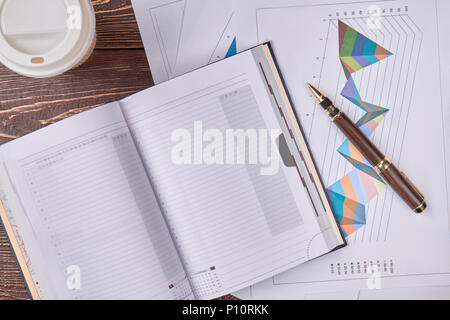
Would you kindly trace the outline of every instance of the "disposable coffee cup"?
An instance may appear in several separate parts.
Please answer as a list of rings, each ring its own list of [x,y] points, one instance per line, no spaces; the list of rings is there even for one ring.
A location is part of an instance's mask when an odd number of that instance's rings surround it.
[[[95,14],[90,0],[0,0],[0,62],[13,71],[26,76],[40,78],[52,77],[63,73],[80,65],[89,58],[94,48],[96,39],[95,20]]]

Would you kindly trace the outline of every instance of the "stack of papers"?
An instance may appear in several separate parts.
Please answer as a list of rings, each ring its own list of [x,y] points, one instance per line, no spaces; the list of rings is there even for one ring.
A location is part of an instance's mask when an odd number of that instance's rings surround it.
[[[450,94],[444,89],[450,87],[450,62],[445,58],[450,46],[445,37],[450,30],[446,15],[450,13],[450,3],[445,0],[364,1],[338,0],[248,0],[244,1],[206,0],[132,0],[155,84],[159,83],[227,57],[266,41],[271,41],[302,126],[306,133],[325,186],[333,189],[347,177],[362,176],[354,164],[343,156],[344,137],[330,122],[310,97],[304,82],[310,81],[326,93],[357,123],[363,113],[342,94],[348,83],[339,57],[340,40],[339,26],[342,22],[361,37],[389,50],[392,55],[384,59],[366,52],[358,55],[359,62],[367,66],[352,75],[355,87],[364,101],[388,109],[371,132],[373,141],[418,184],[426,196],[430,208],[422,215],[415,215],[388,186],[379,183],[376,192],[364,189],[364,185],[353,182],[353,199],[361,206],[351,222],[341,220],[341,225],[346,231],[348,246],[342,249],[234,294],[241,298],[264,299],[407,299],[450,299],[450,150],[450,130],[446,124],[450,119]],[[342,194],[350,199],[349,191],[343,190]]]

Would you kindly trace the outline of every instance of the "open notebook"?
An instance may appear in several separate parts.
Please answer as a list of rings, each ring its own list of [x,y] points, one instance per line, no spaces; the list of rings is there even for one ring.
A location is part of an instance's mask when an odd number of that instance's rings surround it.
[[[33,298],[68,299],[210,299],[241,289],[335,249],[345,244],[326,198],[324,190],[274,61],[269,44],[264,44],[245,52],[148,89],[124,99],[82,113],[37,131],[0,147],[1,217]]]

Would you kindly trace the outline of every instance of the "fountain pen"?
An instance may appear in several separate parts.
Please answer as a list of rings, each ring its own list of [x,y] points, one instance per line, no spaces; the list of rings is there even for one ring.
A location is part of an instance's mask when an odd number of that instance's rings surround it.
[[[367,160],[373,167],[379,176],[383,178],[415,213],[422,213],[426,210],[427,206],[424,195],[420,191],[405,174],[395,167],[359,128],[321,92],[315,87],[308,83],[308,86],[313,96],[324,110],[329,115],[331,119],[357,149]]]

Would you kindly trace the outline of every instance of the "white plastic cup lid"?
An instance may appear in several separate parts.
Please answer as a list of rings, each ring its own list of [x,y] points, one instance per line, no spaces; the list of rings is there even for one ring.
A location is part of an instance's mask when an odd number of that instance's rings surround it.
[[[0,0],[0,62],[10,69],[20,74],[31,77],[49,77],[58,75],[80,64],[91,51],[95,38],[95,14],[90,0]]]

